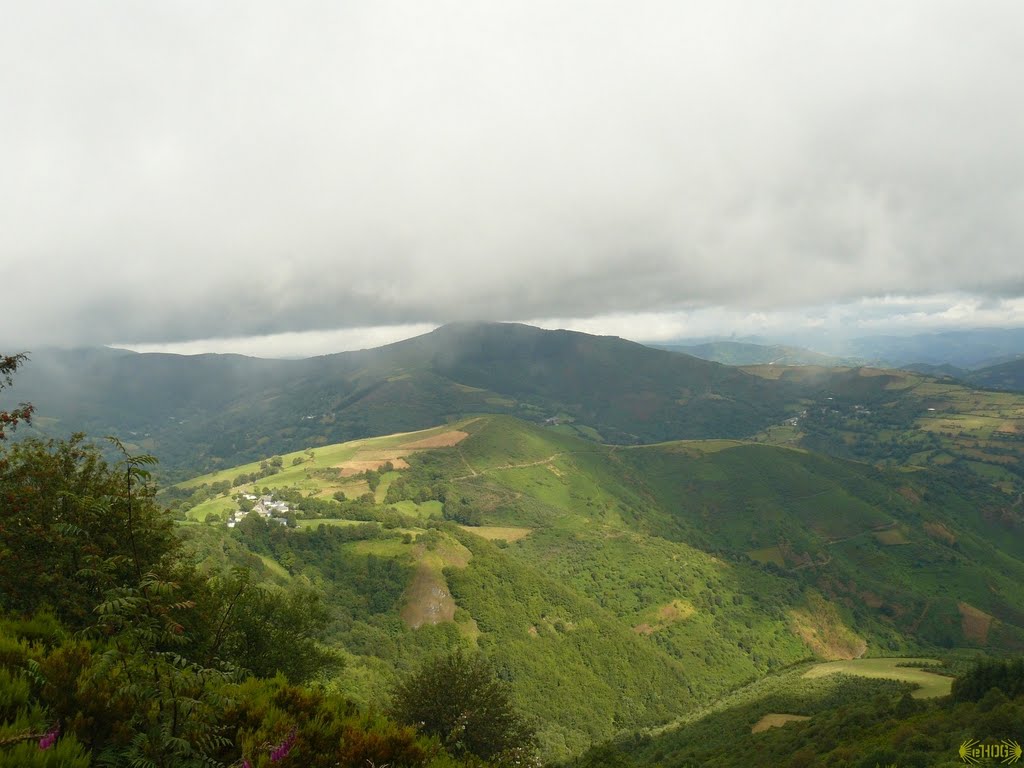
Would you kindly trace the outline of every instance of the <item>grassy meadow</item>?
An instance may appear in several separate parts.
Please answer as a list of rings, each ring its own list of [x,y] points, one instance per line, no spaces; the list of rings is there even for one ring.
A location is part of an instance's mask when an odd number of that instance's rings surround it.
[[[953,681],[952,677],[938,674],[918,665],[940,665],[940,661],[936,659],[914,658],[868,658],[828,662],[812,666],[804,675],[808,680],[835,674],[845,674],[868,678],[876,678],[896,680],[917,686],[911,695],[915,698],[935,698],[949,695]]]

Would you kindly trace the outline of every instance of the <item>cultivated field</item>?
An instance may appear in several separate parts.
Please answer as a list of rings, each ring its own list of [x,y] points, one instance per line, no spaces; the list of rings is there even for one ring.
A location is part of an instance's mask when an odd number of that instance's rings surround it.
[[[534,531],[530,528],[520,527],[486,526],[466,526],[464,525],[459,527],[468,532],[482,537],[489,540],[504,540],[510,543],[521,540]]]
[[[920,686],[911,694],[915,698],[934,698],[948,695],[951,689],[953,678],[939,675],[918,667],[901,666],[908,664],[939,664],[938,660],[923,658],[869,658],[828,662],[815,665],[804,674],[804,678],[811,679],[841,673],[870,678],[881,678],[908,682]]]
[[[340,490],[349,498],[357,498],[369,490],[365,480],[357,476],[367,470],[378,470],[390,461],[393,471],[384,474],[376,493],[378,504],[382,501],[389,485],[408,464],[405,459],[413,452],[457,445],[469,434],[448,425],[415,432],[403,433],[319,447],[282,455],[280,472],[232,487],[228,496],[220,496],[196,505],[187,513],[190,519],[201,521],[211,512],[222,514],[238,507],[229,496],[240,492],[257,493],[262,489],[292,488],[309,495],[327,497]],[[251,463],[197,477],[176,486],[186,489],[226,482],[233,483],[238,476],[260,473],[261,461]],[[428,514],[440,510],[434,508],[419,510],[419,506],[408,501],[400,511],[407,514]],[[462,422],[467,425],[476,419]]]
[[[809,716],[798,715],[793,714],[770,713],[765,715],[751,727],[751,733],[757,733],[762,732],[775,727],[780,727],[790,722],[797,722],[809,720]]]

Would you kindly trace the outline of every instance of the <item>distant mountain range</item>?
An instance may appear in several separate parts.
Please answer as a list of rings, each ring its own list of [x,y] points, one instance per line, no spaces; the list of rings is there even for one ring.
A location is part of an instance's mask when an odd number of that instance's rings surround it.
[[[141,354],[107,349],[34,352],[4,401],[30,400],[37,407],[36,432],[61,435],[80,430],[93,436],[116,435],[133,449],[158,455],[165,480],[253,460],[260,456],[382,434],[421,429],[472,414],[508,414],[537,423],[558,424],[589,440],[626,445],[682,439],[752,437],[807,447],[864,460],[879,461],[914,455],[919,463],[948,461],[978,435],[937,423],[926,427],[922,418],[958,413],[958,425],[992,423],[985,433],[995,453],[975,452],[971,460],[992,463],[997,478],[1024,470],[1017,458],[1015,401],[991,402],[958,384],[935,389],[927,376],[847,367],[804,350],[729,343],[701,348],[739,361],[767,360],[766,364],[735,367],[615,338],[565,331],[547,331],[519,324],[470,323],[445,326],[425,335],[379,348],[299,360],[268,360],[232,355]],[[987,380],[988,369],[963,376],[983,386],[1012,386],[1016,367],[1006,363]],[[1014,458],[998,459],[996,453],[1010,449]],[[817,365],[783,365],[803,360]]]
[[[1024,329],[972,329],[968,330],[947,331],[906,336],[878,336],[853,339],[846,347],[846,354],[868,360],[888,363],[892,366],[899,367],[915,363],[938,365],[948,364],[961,368],[971,370],[1002,363],[1024,354]]]
[[[936,333],[905,337],[881,336],[854,339],[843,347],[844,356],[828,355],[803,347],[741,341],[715,341],[692,344],[650,344],[656,348],[684,353],[707,360],[735,366],[761,365],[847,367],[868,366],[909,370],[933,376],[953,378],[978,387],[1014,391],[1024,391],[1024,332],[1004,329]]]
[[[959,371],[975,370],[1012,361],[1024,357],[1024,329],[983,328],[976,329],[934,332],[906,335],[882,335],[842,338],[811,331],[780,339],[761,338],[676,340],[651,344],[660,348],[673,349],[709,359],[732,364],[760,364],[780,361],[775,364],[819,365],[872,365],[876,367],[917,369],[923,365],[940,367],[948,366]]]
[[[964,379],[976,386],[1014,391],[1024,391],[1024,359],[1018,359],[1011,361],[970,372]]]
[[[867,361],[854,358],[842,358],[823,354],[804,348],[779,345],[770,345],[729,341],[718,341],[691,345],[661,344],[652,344],[654,347],[687,354],[703,359],[736,366],[769,364],[786,366],[801,365],[811,365],[831,367],[864,365]]]
[[[614,338],[564,331],[545,331],[519,324],[451,324],[419,337],[375,349],[300,360],[268,360],[231,355],[138,354],[106,349],[35,352],[19,376],[9,396],[36,404],[39,428],[46,432],[83,430],[93,435],[113,434],[161,457],[166,469],[194,471],[249,460],[268,451],[281,452],[361,437],[424,428],[469,413],[508,413],[536,421],[555,420],[585,425],[587,437],[625,444],[711,436],[742,437],[781,419],[794,395],[790,388],[731,367]]]

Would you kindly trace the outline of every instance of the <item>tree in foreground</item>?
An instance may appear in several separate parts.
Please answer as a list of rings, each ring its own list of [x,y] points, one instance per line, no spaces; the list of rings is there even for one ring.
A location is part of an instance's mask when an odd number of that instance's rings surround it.
[[[0,440],[4,439],[6,430],[15,428],[19,422],[30,423],[33,408],[30,404],[21,403],[18,407],[10,410],[0,410]],[[0,390],[11,386],[14,372],[27,360],[27,355],[23,353],[11,356],[0,356]]]
[[[424,733],[438,738],[447,750],[456,755],[471,754],[499,765],[527,765],[535,762],[534,730],[518,713],[513,705],[508,685],[499,679],[488,662],[480,655],[468,656],[458,650],[427,663],[420,671],[401,682],[393,692],[391,714],[398,722],[416,726]]]

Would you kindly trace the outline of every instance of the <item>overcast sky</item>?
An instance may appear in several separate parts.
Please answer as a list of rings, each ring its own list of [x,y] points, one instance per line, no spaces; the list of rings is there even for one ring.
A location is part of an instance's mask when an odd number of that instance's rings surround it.
[[[502,2],[351,2],[0,0],[0,270],[5,284],[0,339],[3,351],[45,344],[116,344],[288,354],[370,346],[456,319],[521,320],[643,338],[758,332],[787,325],[896,330],[982,324],[1024,325],[1024,2],[880,2],[691,0],[666,2],[532,1]]]

